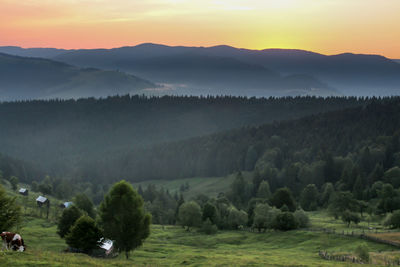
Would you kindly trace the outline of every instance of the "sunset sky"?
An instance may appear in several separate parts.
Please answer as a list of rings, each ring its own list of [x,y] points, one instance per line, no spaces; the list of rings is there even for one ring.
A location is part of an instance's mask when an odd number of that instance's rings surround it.
[[[22,0],[0,0],[0,46],[11,45],[26,47],[89,48],[107,48],[134,45],[145,42],[161,43],[171,45],[209,46],[222,44],[253,49],[276,48],[298,48],[328,54],[347,52],[375,54],[381,54],[391,58],[400,58],[400,0],[222,0]]]

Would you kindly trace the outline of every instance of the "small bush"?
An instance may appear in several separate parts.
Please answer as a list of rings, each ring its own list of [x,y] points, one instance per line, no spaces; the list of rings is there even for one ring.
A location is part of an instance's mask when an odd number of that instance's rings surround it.
[[[305,228],[309,226],[309,220],[310,222],[308,215],[303,211],[305,210],[299,209],[301,210],[296,210],[296,213],[295,211],[294,215],[298,222],[300,228]]]
[[[64,238],[70,231],[70,229],[79,218],[83,215],[82,211],[75,206],[71,206],[63,210],[63,212],[57,226],[58,229],[57,234],[62,238]]]
[[[391,224],[393,228],[400,228],[400,210],[395,210],[397,211],[394,211],[391,217]]]
[[[387,227],[391,227],[392,223],[392,215],[393,214],[390,213],[386,214],[386,215],[384,219],[383,218],[382,224]]]
[[[214,223],[213,225],[211,221],[208,217],[205,222],[204,220],[202,227],[201,228],[201,232],[202,232],[208,235],[212,235],[216,234],[218,230],[216,225]]]
[[[82,251],[85,253],[89,253],[94,249],[98,248],[99,244],[99,240],[102,238],[102,234],[100,230],[96,225],[94,221],[91,217],[84,215],[78,219],[72,227],[70,231],[66,236],[66,240],[67,244],[71,247]]]
[[[369,261],[369,251],[368,247],[364,244],[361,245],[357,247],[355,252],[359,259],[361,259],[364,263],[368,263]]]
[[[348,228],[352,222],[356,224],[358,224],[359,223],[361,219],[359,215],[357,213],[347,210],[343,212],[341,216],[343,222],[347,223]]]
[[[297,229],[299,225],[299,223],[293,214],[294,213],[288,212],[282,212],[276,216],[275,221],[273,225],[273,228],[277,230],[286,231],[290,230]]]

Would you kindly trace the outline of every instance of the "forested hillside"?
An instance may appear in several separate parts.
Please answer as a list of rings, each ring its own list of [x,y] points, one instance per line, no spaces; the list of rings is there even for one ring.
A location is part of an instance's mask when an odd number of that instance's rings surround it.
[[[175,179],[181,177],[208,176],[220,176],[242,170],[256,171],[268,181],[273,189],[283,186],[289,186],[296,194],[305,186],[312,183],[321,186],[327,182],[335,183],[340,181],[344,188],[352,190],[356,182],[362,188],[383,179],[383,173],[394,167],[396,175],[386,179],[400,186],[400,175],[396,176],[400,166],[399,132],[400,128],[400,99],[396,97],[379,100],[373,100],[367,105],[349,109],[310,116],[297,120],[278,122],[257,127],[248,127],[228,132],[155,146],[151,149],[132,151],[129,155],[105,165],[101,168],[93,168],[87,173],[86,177],[99,177],[104,175],[103,179],[113,176],[126,178],[131,180],[150,179]]]
[[[127,172],[118,168],[124,163],[118,162],[121,158],[129,166],[136,163],[126,162],[126,153],[138,148],[147,151],[146,155],[152,157],[146,164],[150,169],[159,170],[156,162],[162,162],[163,155],[158,153],[151,156],[151,152],[147,150],[152,145],[204,135],[241,127],[297,118],[301,116],[362,105],[370,101],[366,99],[346,98],[320,98],[310,97],[258,99],[254,98],[220,97],[167,97],[117,96],[104,99],[91,99],[11,102],[0,104],[0,146],[3,153],[32,162],[37,166],[43,168],[51,175],[97,180],[97,176],[115,178]],[[140,179],[145,179],[146,174],[135,170],[127,176],[134,180],[139,173]],[[113,166],[107,174],[96,173],[104,164]],[[189,173],[185,171],[177,173],[179,176],[198,173],[197,167]],[[172,178],[175,174],[171,170],[160,178]],[[220,165],[223,170],[233,170]],[[190,145],[190,149],[195,153],[196,149]],[[176,161],[182,157],[177,153]],[[218,153],[225,153],[225,148]],[[151,167],[153,161],[156,168]],[[172,147],[171,153],[176,150]],[[213,160],[214,155],[208,159]],[[156,176],[149,173],[150,177]]]

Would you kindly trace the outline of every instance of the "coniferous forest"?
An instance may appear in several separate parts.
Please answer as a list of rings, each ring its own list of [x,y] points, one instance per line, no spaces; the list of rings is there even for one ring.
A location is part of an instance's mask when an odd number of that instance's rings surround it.
[[[311,226],[310,217],[315,211],[323,212],[346,225],[356,227],[361,221],[380,220],[382,225],[389,228],[400,227],[400,117],[400,97],[373,98],[337,97],[328,98],[306,97],[269,98],[265,99],[229,97],[171,97],[117,96],[104,99],[93,99],[8,102],[0,104],[1,115],[3,153],[0,158],[0,170],[3,183],[17,190],[19,184],[27,184],[32,192],[61,200],[72,200],[75,205],[64,210],[61,215],[54,211],[59,235],[70,246],[90,255],[95,254],[96,245],[87,246],[79,241],[81,235],[96,239],[104,233],[117,239],[118,234],[113,231],[112,214],[131,203],[142,206],[141,235],[136,237],[139,244],[150,235],[149,224],[181,225],[188,231],[194,228],[201,234],[213,235],[222,230],[247,230],[253,232],[287,231]],[[160,181],[175,181],[192,178],[200,181],[209,177],[222,181],[231,177],[230,183],[214,195],[200,193],[196,195],[185,194],[191,187],[186,181],[173,191],[159,186]],[[114,196],[123,191],[133,200],[119,203]],[[127,258],[134,247],[118,245]],[[139,183],[134,191],[129,183]],[[104,220],[96,223],[95,217]]]
[[[239,186],[241,198],[239,206],[244,207],[257,193],[263,181],[267,182],[271,193],[284,186],[290,189],[295,199],[300,200],[303,192],[312,183],[321,194],[328,187],[340,191],[350,191],[357,200],[369,201],[377,196],[377,190],[384,184],[389,184],[396,188],[400,186],[400,163],[399,130],[400,99],[396,97],[378,98],[318,98],[312,97],[253,99],[230,97],[155,97],[124,96],[104,99],[85,99],[65,101],[31,101],[1,104],[1,113],[12,116],[1,116],[2,138],[3,155],[0,163],[3,177],[7,179],[15,175],[22,182],[31,183],[35,187],[48,185],[47,192],[66,198],[85,187],[95,202],[99,201],[110,184],[123,178],[131,182],[151,180],[169,180],[194,177],[221,177],[243,171],[253,173],[251,182],[242,180],[243,185]],[[326,205],[329,199],[325,197],[323,203],[315,200],[312,206]],[[39,149],[44,140],[48,146]],[[144,197],[151,202],[156,198]],[[175,195],[175,203],[180,198]],[[51,158],[54,153],[59,156]]]

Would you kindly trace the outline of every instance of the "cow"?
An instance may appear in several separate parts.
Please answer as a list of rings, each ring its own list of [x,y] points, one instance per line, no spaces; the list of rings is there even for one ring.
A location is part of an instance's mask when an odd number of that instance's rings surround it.
[[[19,234],[10,232],[2,232],[0,235],[3,241],[3,249],[9,250],[10,249],[14,250],[15,251],[21,251],[21,252],[25,250],[25,246],[24,241]]]

